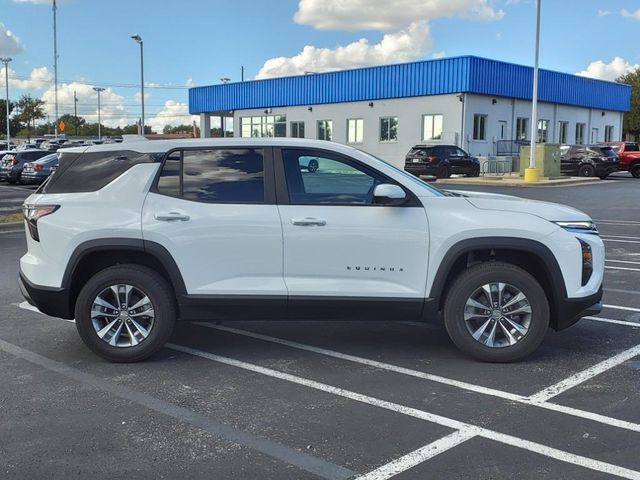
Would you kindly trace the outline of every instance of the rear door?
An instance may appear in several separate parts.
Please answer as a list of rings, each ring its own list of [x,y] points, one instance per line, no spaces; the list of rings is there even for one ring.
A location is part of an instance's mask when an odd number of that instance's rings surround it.
[[[271,150],[266,148],[225,148],[175,150],[164,162],[157,184],[147,196],[143,210],[142,225],[144,241],[154,242],[165,248],[174,260],[184,279],[186,296],[180,301],[191,308],[189,316],[214,318],[252,314],[251,318],[283,315],[286,303],[286,290],[282,273],[282,233],[279,214],[275,201]]]
[[[389,315],[399,315],[404,318],[415,317],[421,313],[425,294],[428,259],[428,225],[425,210],[413,197],[405,206],[386,206],[373,204],[373,190],[377,184],[395,182],[354,159],[319,149],[284,149],[275,152],[278,199],[284,242],[284,277],[289,293],[289,312],[292,317],[317,318],[329,317],[367,318]],[[310,157],[318,159],[319,167],[313,175],[302,168]]]

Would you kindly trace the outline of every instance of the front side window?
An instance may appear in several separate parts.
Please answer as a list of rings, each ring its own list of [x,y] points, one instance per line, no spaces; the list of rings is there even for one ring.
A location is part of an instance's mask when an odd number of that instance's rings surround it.
[[[427,115],[423,115],[423,140],[426,141],[435,140],[439,140],[442,138],[443,128],[443,115],[439,114],[431,114]]]
[[[605,126],[605,138],[604,140],[605,142],[609,142],[613,141],[614,133],[614,126],[612,125],[607,125],[609,126]]]
[[[581,145],[585,143],[584,140],[585,123],[578,123],[576,124],[575,135],[575,144]]]
[[[286,137],[286,115],[270,115],[265,116],[241,117],[241,137],[247,138],[254,137]]]
[[[305,138],[305,126],[304,121],[294,121],[290,123],[291,133],[291,137],[296,138]]]
[[[345,205],[362,205],[373,204],[373,191],[376,185],[383,183],[388,183],[381,175],[351,160],[322,151],[286,149],[282,151],[290,204],[322,204]]]
[[[568,122],[564,121],[560,121],[559,123],[558,121],[558,132],[557,136],[559,145],[560,144],[566,144],[567,142]]]
[[[381,142],[396,142],[398,138],[397,139],[398,123],[398,117],[380,117],[380,133],[379,138]]]
[[[363,131],[364,119],[347,119],[347,143],[363,143]]]
[[[523,141],[527,139],[527,132],[528,118],[519,117],[521,118],[517,118],[516,129],[516,140]]]
[[[473,140],[486,140],[486,124],[487,116],[480,114],[475,114],[474,117]]]
[[[537,141],[540,143],[545,143],[548,141],[549,121],[550,120],[540,119],[538,121],[538,130]]]
[[[325,140],[330,141],[332,140],[333,124],[332,120],[321,120],[317,122],[317,138],[320,140]]]
[[[158,193],[174,196],[193,201],[217,203],[264,203],[264,176],[263,151],[259,149],[209,149],[207,150],[187,150],[171,154],[166,160],[159,178],[157,187]]]

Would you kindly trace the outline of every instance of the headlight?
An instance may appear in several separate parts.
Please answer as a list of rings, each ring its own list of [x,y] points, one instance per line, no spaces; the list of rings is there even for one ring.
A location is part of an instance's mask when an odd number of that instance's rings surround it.
[[[563,228],[569,231],[572,231],[576,233],[591,234],[598,234],[597,226],[591,221],[556,221],[552,222]]]

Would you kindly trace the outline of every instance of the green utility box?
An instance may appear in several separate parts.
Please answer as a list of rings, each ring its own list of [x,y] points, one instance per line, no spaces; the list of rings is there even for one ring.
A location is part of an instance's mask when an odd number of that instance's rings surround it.
[[[558,144],[540,143],[536,145],[536,168],[538,169],[540,177],[560,177],[560,149]],[[529,167],[530,146],[522,146],[520,152],[520,175],[524,176],[525,169]]]

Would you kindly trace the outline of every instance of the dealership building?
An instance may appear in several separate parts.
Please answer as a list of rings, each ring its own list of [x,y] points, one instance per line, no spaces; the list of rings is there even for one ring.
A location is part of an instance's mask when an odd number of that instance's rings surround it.
[[[233,135],[239,137],[299,137],[334,141],[355,146],[400,166],[407,152],[415,144],[454,144],[474,155],[485,156],[516,153],[519,144],[530,140],[533,68],[471,56],[464,56],[348,70],[223,84],[191,88],[189,92],[189,113],[200,115],[201,136],[209,136],[212,116],[233,121]],[[538,141],[551,143],[586,144],[620,139],[624,113],[630,110],[631,86],[546,70],[539,71]]]

